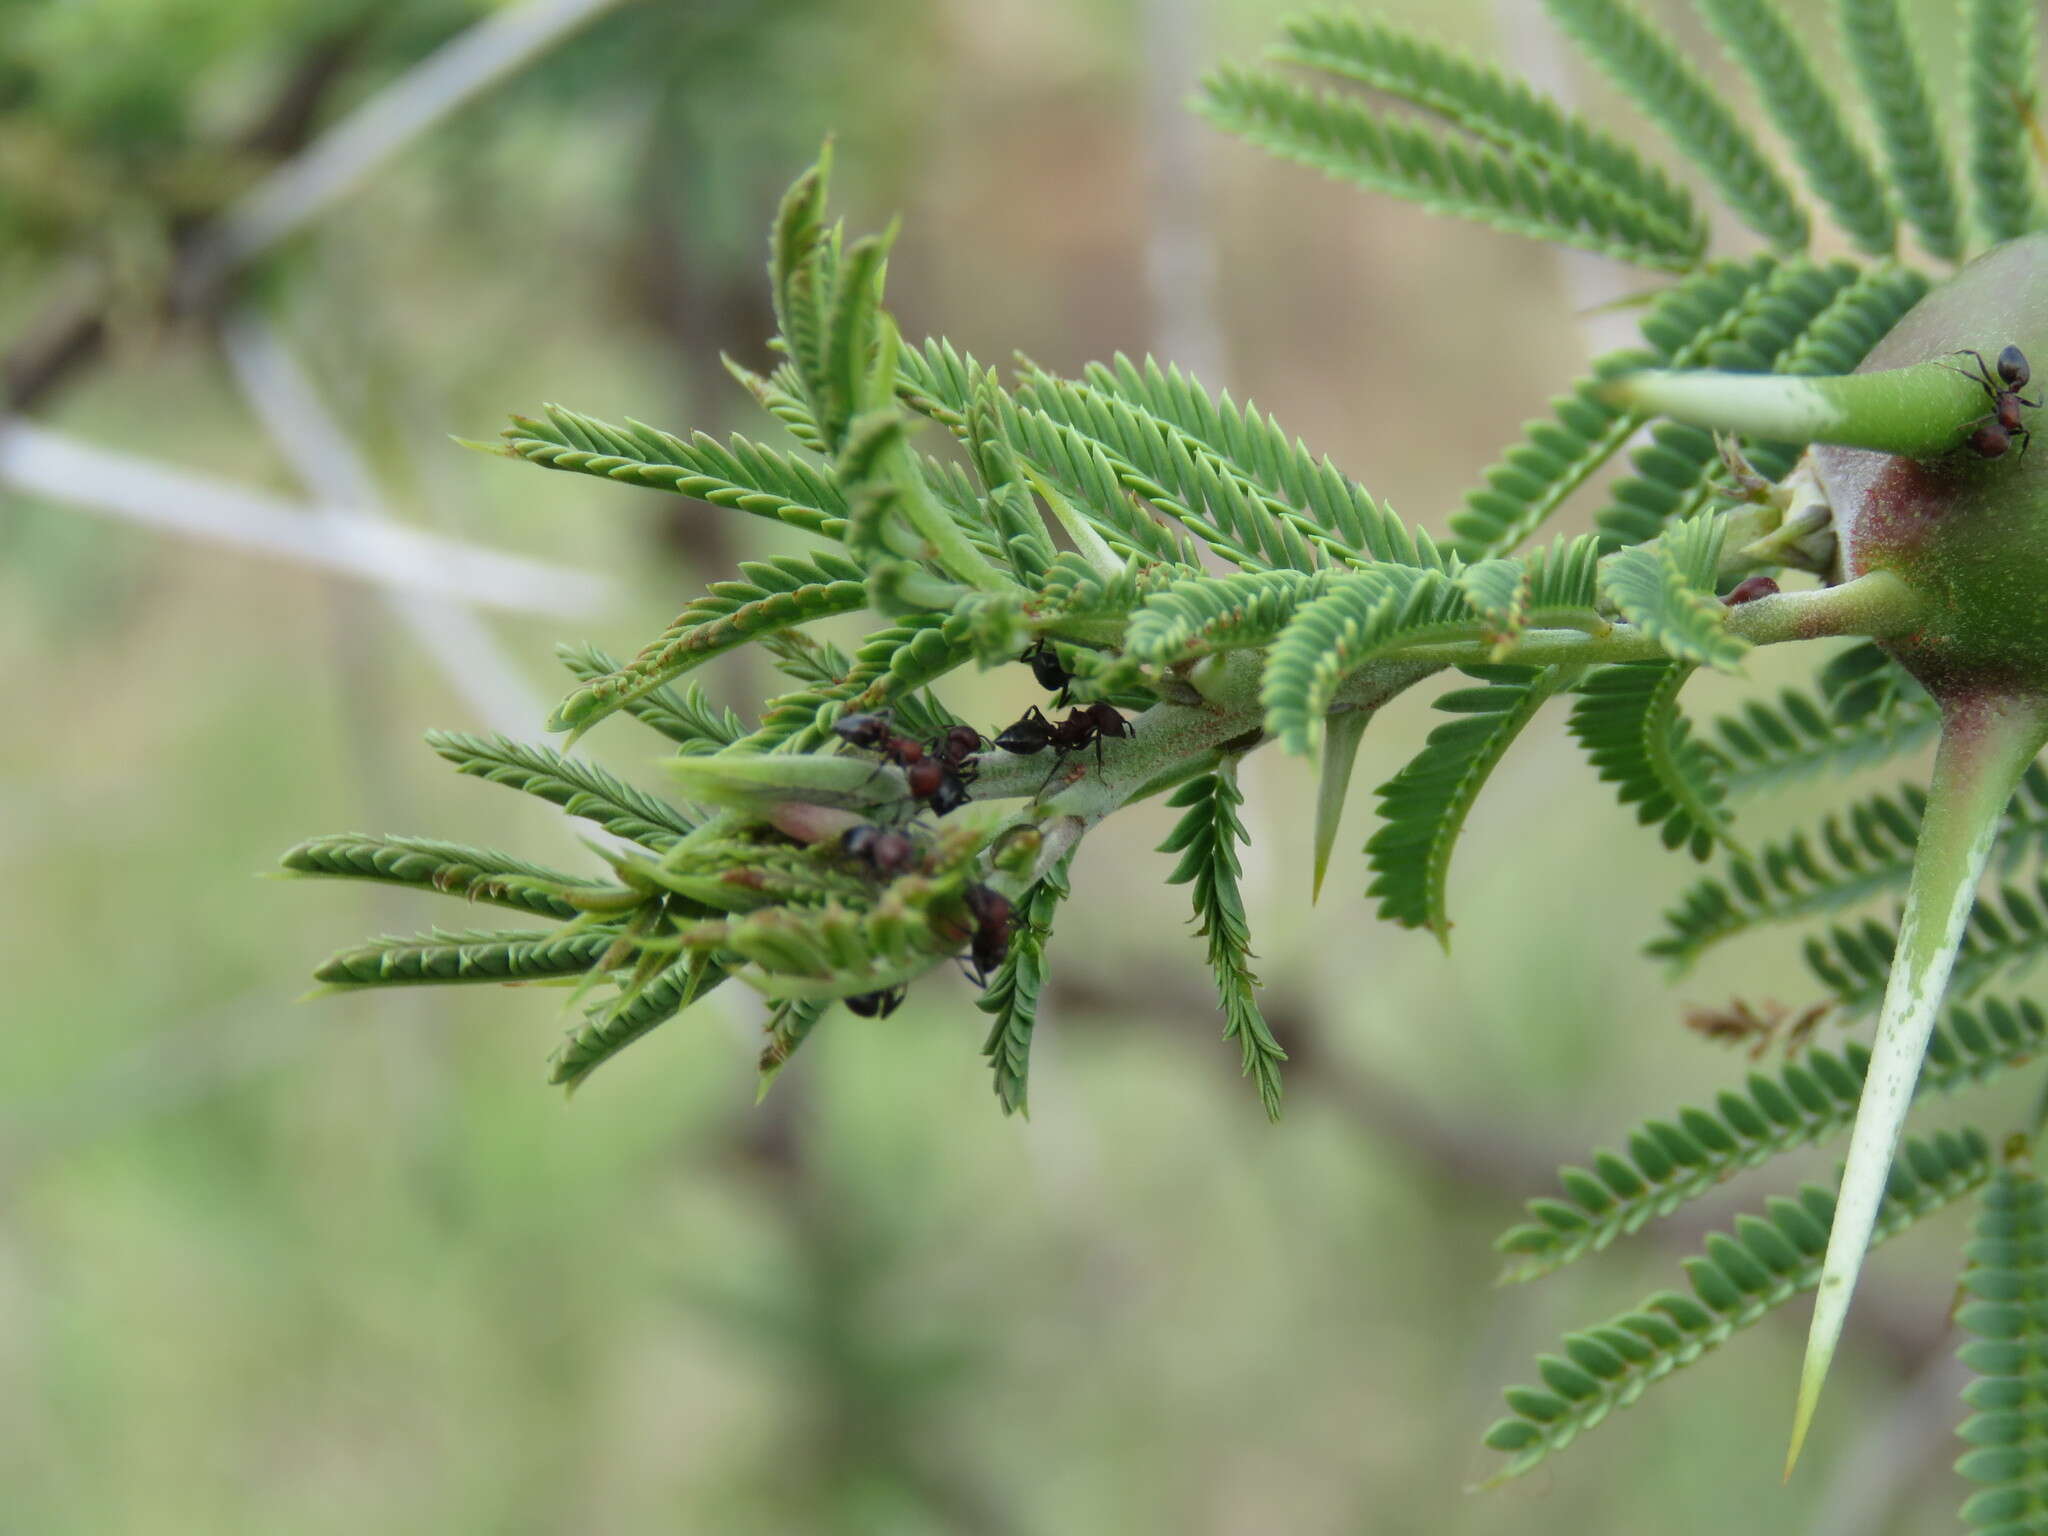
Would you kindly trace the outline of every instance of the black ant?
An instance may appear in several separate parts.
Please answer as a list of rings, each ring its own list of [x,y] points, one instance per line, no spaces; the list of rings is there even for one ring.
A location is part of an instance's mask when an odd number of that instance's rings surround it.
[[[988,886],[973,884],[964,888],[963,899],[976,924],[970,948],[972,966],[970,976],[978,986],[986,987],[991,975],[1002,966],[1008,955],[1014,908],[1009,900]]]
[[[1054,723],[1035,706],[1028,708],[1024,716],[997,736],[995,746],[1016,755],[1032,755],[1051,746],[1064,757],[1094,744],[1100,762],[1102,740],[1110,738],[1128,738],[1134,734],[1128,721],[1113,707],[1101,701],[1072,710],[1064,720]]]
[[[1030,666],[1039,685],[1046,690],[1056,692],[1055,707],[1063,707],[1068,703],[1070,687],[1076,677],[1064,667],[1050,641],[1041,636],[1018,659]]]
[[[894,988],[844,997],[844,1001],[849,1011],[858,1016],[874,1018],[887,1018],[900,1007],[907,994],[907,987],[899,986]]]
[[[2038,408],[2041,402],[2024,398],[2019,392],[2028,385],[2032,374],[2026,357],[2018,346],[2010,343],[2000,351],[1996,363],[1996,378],[1980,352],[1963,348],[1956,354],[1973,357],[1977,372],[1947,366],[1980,384],[1993,406],[1992,414],[1978,423],[1965,441],[1974,453],[1987,460],[2000,457],[2007,452],[2015,438],[2020,440],[2022,458],[2031,442],[2031,433],[2020,414],[2021,407]]]
[[[841,837],[841,848],[846,854],[867,864],[878,874],[887,877],[908,872],[917,862],[916,848],[911,839],[902,833],[864,824],[849,828]]]

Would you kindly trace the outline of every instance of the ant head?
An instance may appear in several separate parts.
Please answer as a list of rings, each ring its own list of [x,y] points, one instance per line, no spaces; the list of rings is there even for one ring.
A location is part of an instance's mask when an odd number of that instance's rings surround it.
[[[1998,355],[1996,366],[1999,377],[2009,389],[2017,390],[2025,388],[2031,377],[2029,364],[2022,350],[2015,344],[2008,344]]]
[[[893,728],[890,714],[886,710],[869,713],[856,713],[843,716],[833,723],[833,732],[842,740],[853,746],[870,748],[879,747],[888,740]]]

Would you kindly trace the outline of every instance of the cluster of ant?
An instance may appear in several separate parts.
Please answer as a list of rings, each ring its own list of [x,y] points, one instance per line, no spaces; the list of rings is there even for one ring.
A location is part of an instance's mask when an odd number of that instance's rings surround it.
[[[977,754],[991,744],[982,734],[965,725],[953,725],[928,743],[898,734],[887,710],[845,716],[834,724],[835,734],[850,747],[877,753],[880,762],[901,768],[911,799],[927,803],[935,816],[943,816],[969,802],[968,788],[978,778]],[[1100,760],[1102,740],[1131,737],[1133,729],[1123,715],[1107,703],[1099,702],[1074,708],[1062,721],[1051,721],[1035,706],[994,738],[994,747],[1015,755],[1032,755],[1052,747],[1055,759],[1047,784],[1068,756],[1094,745]],[[961,895],[974,926],[969,937],[970,979],[982,987],[1007,958],[1014,916],[1011,902],[987,885],[969,884]],[[864,823],[847,830],[840,839],[841,850],[885,879],[911,871],[920,859],[917,845],[907,832]],[[1043,639],[1022,654],[1041,686],[1057,692],[1056,705],[1064,704],[1074,678]],[[845,998],[849,1010],[862,1017],[887,1017],[902,1003],[907,989],[902,986]]]
[[[1951,369],[1981,385],[1992,405],[1992,412],[1977,423],[1966,440],[1967,446],[1981,458],[1994,459],[2003,456],[2018,438],[2022,457],[2030,444],[2031,434],[2020,414],[2021,407],[2037,408],[2041,402],[2024,398],[2019,392],[2028,385],[2031,375],[2028,361],[2018,345],[2009,344],[2001,350],[1996,361],[1996,377],[1979,352],[1964,348],[1954,355],[1970,356],[1976,363],[1976,372],[1960,368]]]

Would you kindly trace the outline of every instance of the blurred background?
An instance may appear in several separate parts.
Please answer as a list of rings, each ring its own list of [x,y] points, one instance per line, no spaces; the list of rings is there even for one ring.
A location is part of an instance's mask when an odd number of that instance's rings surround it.
[[[1270,1127],[1226,1044],[1154,805],[1116,818],[1083,853],[1036,1039],[1030,1120],[998,1114],[967,984],[935,975],[887,1022],[834,1015],[757,1107],[754,1011],[723,993],[562,1097],[542,1076],[562,1019],[550,994],[458,989],[296,1001],[330,949],[462,915],[406,893],[259,879],[302,836],[351,829],[421,833],[582,862],[573,829],[530,800],[452,774],[420,741],[430,726],[541,735],[561,637],[630,652],[735,560],[790,547],[785,531],[697,504],[462,452],[539,403],[779,440],[718,362],[766,363],[765,227],[783,185],[836,133],[835,203],[857,230],[903,215],[889,295],[906,333],[1058,367],[1153,350],[1270,411],[1412,520],[1436,528],[1498,448],[1631,322],[1609,305],[1653,280],[1325,183],[1218,136],[1182,108],[1198,71],[1267,42],[1276,16],[1255,0],[14,0],[0,8],[0,688],[0,860],[7,1066],[0,1074],[0,1531],[1750,1532],[1928,1530],[1949,1520],[1954,1214],[1874,1262],[1850,1360],[1795,1485],[1776,1478],[1805,1308],[1793,1306],[1527,1479],[1490,1492],[1480,1435],[1539,1350],[1678,1279],[1694,1219],[1527,1288],[1495,1290],[1489,1241],[1565,1162],[1749,1068],[1680,1027],[1685,1005],[1810,996],[1783,939],[1735,949],[1674,989],[1638,951],[1694,868],[1665,854],[1583,767],[1553,712],[1478,805],[1453,883],[1456,953],[1373,921],[1361,894],[1370,794],[1433,724],[1426,697],[1402,701],[1368,737],[1342,855],[1320,907],[1307,902],[1311,767],[1263,753],[1248,763],[1248,898],[1274,1025],[1293,1056],[1286,1121]],[[1387,0],[1382,12],[1511,67],[1637,133],[1526,0]],[[965,716],[992,729],[1039,695],[1019,667],[947,690]],[[650,738],[623,727],[587,743],[617,773],[652,786]],[[1817,804],[1825,789],[1748,811],[1763,836]],[[739,662],[705,674],[726,703],[759,696]],[[1941,72],[1956,30],[1931,3],[1920,29]],[[1712,67],[1718,56],[1680,6],[1657,5]],[[1716,1217],[1782,1181],[1732,1187]]]

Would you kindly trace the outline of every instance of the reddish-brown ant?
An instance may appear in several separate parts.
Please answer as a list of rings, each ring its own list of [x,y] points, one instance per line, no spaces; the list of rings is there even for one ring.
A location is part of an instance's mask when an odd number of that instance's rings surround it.
[[[1976,364],[1976,372],[1944,365],[1981,385],[1993,406],[1993,413],[1976,425],[1965,442],[1978,456],[1991,460],[2007,452],[2015,438],[2020,440],[2022,457],[2030,445],[2031,435],[2020,413],[2022,407],[2037,408],[2041,402],[2020,395],[2031,379],[2028,361],[2018,345],[2009,344],[1997,355],[1996,376],[1979,351],[1963,348],[1956,355],[1971,356]]]
[[[963,899],[976,924],[970,948],[972,966],[970,974],[977,985],[985,987],[992,974],[1002,966],[1008,954],[1013,917],[1012,905],[1009,900],[988,886],[975,884],[965,887]]]
[[[910,838],[899,832],[865,824],[849,828],[841,837],[841,848],[847,855],[860,860],[885,877],[905,873],[915,866],[917,860],[916,849]]]
[[[893,721],[886,711],[873,713],[858,713],[842,716],[833,725],[833,732],[850,746],[866,750],[880,750],[888,744],[894,735]]]
[[[987,739],[980,733],[965,725],[953,725],[929,745],[929,752],[948,768],[969,781],[974,776],[972,766],[969,760],[988,745]]]
[[[907,987],[899,987],[845,997],[844,1002],[850,1012],[862,1017],[887,1018],[902,1004],[907,994]]]
[[[1778,594],[1782,588],[1771,576],[1753,575],[1744,579],[1726,594],[1722,600],[1725,606],[1734,607],[1768,596]]]
[[[892,763],[903,769],[907,788],[912,798],[929,801],[936,815],[944,815],[967,802],[966,785],[974,775],[964,760],[972,751],[960,751],[956,740],[969,735],[977,746],[982,738],[964,726],[951,727],[933,746],[938,755],[928,755],[925,746],[910,738],[895,734],[893,721],[886,711],[843,716],[833,725],[834,733],[853,747],[877,752],[882,763]]]

